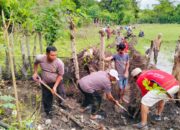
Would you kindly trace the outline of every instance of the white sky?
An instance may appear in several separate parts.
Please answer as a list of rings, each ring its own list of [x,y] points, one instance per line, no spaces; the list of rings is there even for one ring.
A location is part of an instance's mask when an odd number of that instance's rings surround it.
[[[153,4],[158,4],[158,1],[156,0],[138,0],[136,1],[140,1],[140,7],[141,9],[150,8],[151,9]],[[172,0],[170,1],[174,1],[175,5],[180,4],[180,0]],[[100,1],[102,0],[98,0],[96,1]]]
[[[143,9],[148,8],[152,8],[153,3],[154,4],[158,4],[158,1],[156,0],[139,0],[137,1],[141,1],[140,4],[140,8]],[[180,4],[180,0],[170,0],[175,2],[174,3],[175,5]]]

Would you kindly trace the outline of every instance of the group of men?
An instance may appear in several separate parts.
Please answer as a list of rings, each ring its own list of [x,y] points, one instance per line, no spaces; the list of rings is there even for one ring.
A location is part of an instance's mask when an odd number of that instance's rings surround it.
[[[179,91],[179,84],[177,80],[171,75],[163,71],[159,70],[144,70],[144,71],[139,68],[134,68],[131,73],[129,70],[129,56],[126,50],[126,46],[123,42],[119,42],[117,46],[117,53],[109,57],[104,57],[104,61],[115,61],[115,69],[111,69],[106,71],[100,71],[94,72],[82,78],[78,82],[78,87],[80,91],[84,96],[84,99],[82,105],[82,112],[84,112],[89,108],[91,111],[90,119],[94,120],[100,117],[99,112],[102,100],[102,93],[105,93],[107,99],[119,107],[122,102],[126,103],[130,103],[124,97],[126,88],[128,84],[129,72],[139,87],[142,94],[141,105],[141,122],[133,126],[140,129],[147,126],[147,119],[149,108],[158,102],[158,108],[155,116],[155,120],[161,120],[161,114],[163,110],[165,102],[164,101],[174,97],[172,96]],[[34,70],[33,79],[38,82],[43,82],[49,85],[53,89],[50,91],[42,84],[42,99],[44,110],[48,117],[52,116],[52,110],[53,94],[57,92],[59,94],[65,97],[65,93],[63,84],[64,64],[57,56],[57,50],[54,46],[49,46],[46,50],[46,54],[42,55],[38,55],[34,63]],[[119,99],[115,99],[111,92],[113,82],[117,82],[119,89]],[[38,64],[41,68],[41,76],[38,76]],[[61,101],[59,101],[59,105],[62,106]]]

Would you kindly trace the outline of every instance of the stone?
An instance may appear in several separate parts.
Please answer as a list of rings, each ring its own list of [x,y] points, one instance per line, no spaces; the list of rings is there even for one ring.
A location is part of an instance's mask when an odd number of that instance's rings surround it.
[[[64,116],[60,119],[64,122],[67,123],[68,121],[68,119]]]
[[[52,122],[52,120],[50,119],[46,119],[45,122],[46,125],[50,125]]]

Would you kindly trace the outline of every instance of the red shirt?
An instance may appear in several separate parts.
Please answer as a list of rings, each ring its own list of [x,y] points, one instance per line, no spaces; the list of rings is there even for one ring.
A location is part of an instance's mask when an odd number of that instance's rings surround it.
[[[146,86],[148,83],[148,85],[151,89],[154,84],[155,83],[162,87],[163,88],[167,91],[168,90],[174,86],[179,85],[178,81],[172,76],[172,75],[160,70],[150,70],[146,71],[142,72],[142,73],[138,78],[136,82],[140,89],[143,97],[149,90]]]
[[[128,53],[128,43],[125,39],[124,42],[124,43],[126,47],[125,50],[126,53]]]

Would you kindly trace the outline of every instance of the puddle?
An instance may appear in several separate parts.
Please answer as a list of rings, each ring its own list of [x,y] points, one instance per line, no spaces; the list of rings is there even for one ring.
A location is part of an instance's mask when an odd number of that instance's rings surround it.
[[[156,66],[157,68],[162,70],[171,74],[172,73],[173,63],[173,57],[174,59],[173,55],[169,56],[168,55],[164,55],[163,51],[162,53],[161,51],[158,56],[158,61]]]

